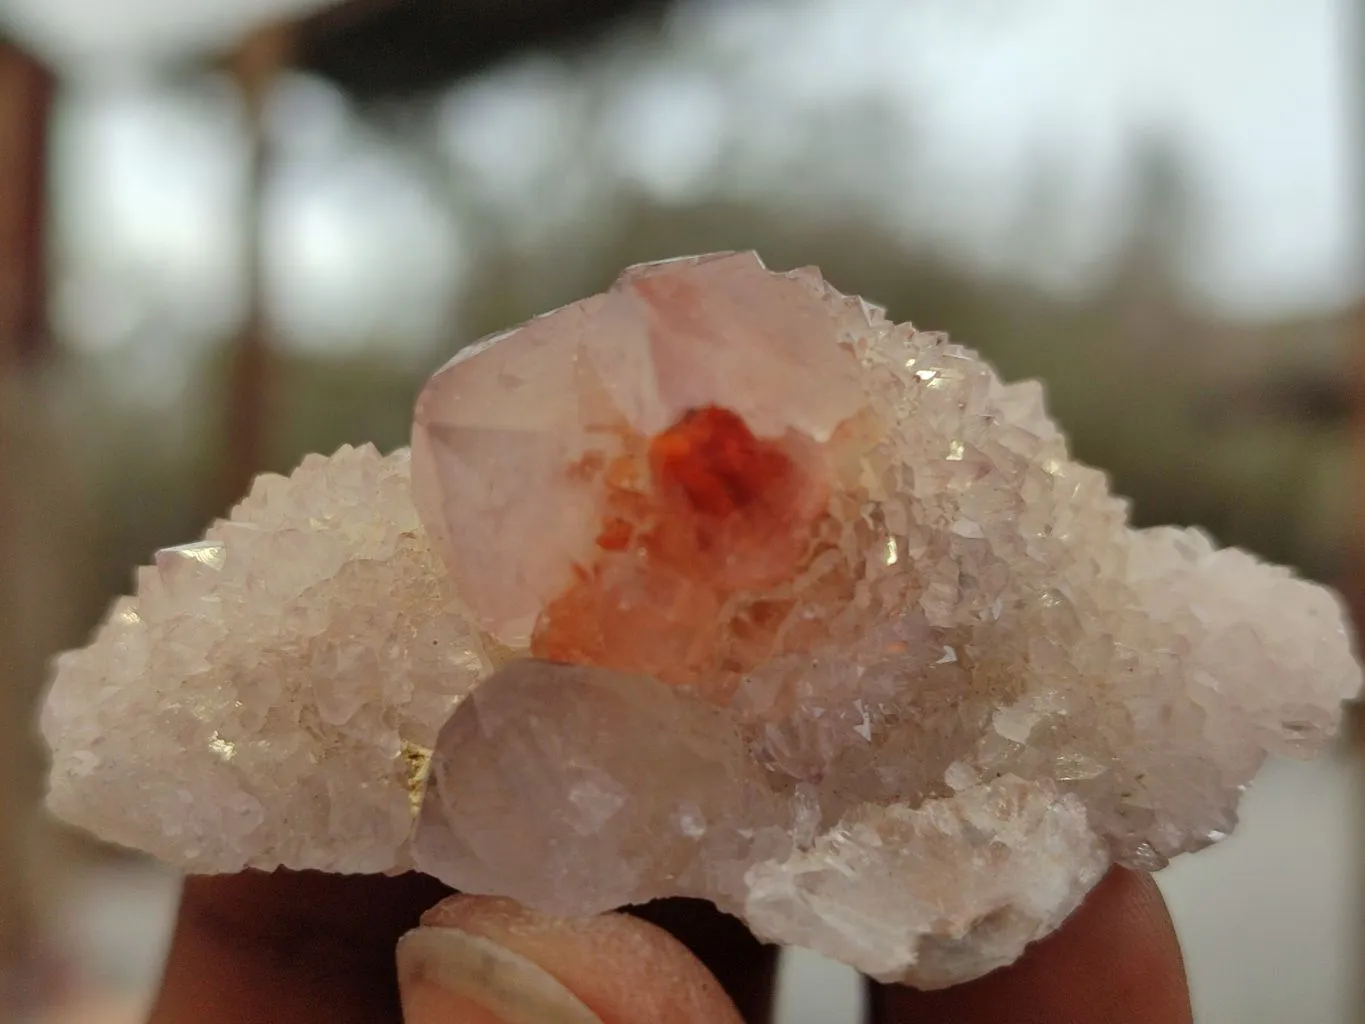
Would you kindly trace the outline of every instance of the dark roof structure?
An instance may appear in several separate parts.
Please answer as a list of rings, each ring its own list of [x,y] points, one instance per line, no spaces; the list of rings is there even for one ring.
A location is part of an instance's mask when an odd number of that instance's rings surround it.
[[[361,101],[399,98],[431,91],[455,79],[480,70],[515,53],[587,42],[621,23],[659,18],[671,0],[352,0],[301,21],[295,39],[296,65],[330,79]]]

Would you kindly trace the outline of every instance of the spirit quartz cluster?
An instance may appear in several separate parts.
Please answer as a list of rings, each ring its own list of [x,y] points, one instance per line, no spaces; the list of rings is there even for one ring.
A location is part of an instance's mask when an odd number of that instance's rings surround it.
[[[1327,743],[1362,679],[1335,595],[1188,529],[1133,530],[1101,472],[1073,462],[1034,382],[1006,385],[976,354],[833,291],[814,270],[771,273],[751,254],[725,254],[631,268],[611,289],[464,350],[428,382],[416,405],[412,449],[383,457],[368,447],[308,458],[290,478],[269,476],[201,542],[161,552],[85,649],[61,656],[42,719],[54,756],[49,804],[64,819],[196,873],[283,866],[342,872],[425,871],[464,891],[501,894],[554,914],[590,914],[673,894],[707,898],[771,941],[814,948],[884,980],[943,987],[1010,962],[1069,915],[1112,862],[1152,871],[1231,832],[1240,795],[1268,754],[1310,757]]]

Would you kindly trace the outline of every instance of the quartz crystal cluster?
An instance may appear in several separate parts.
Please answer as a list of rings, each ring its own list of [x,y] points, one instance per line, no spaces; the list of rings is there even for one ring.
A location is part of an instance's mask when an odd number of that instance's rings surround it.
[[[814,270],[771,273],[751,254],[724,254],[632,268],[609,290],[466,349],[432,378],[417,401],[411,456],[350,449],[308,461],[290,478],[269,477],[201,543],[160,553],[86,649],[60,658],[42,722],[54,753],[50,804],[62,818],[196,872],[282,865],[340,871],[423,870],[465,891],[501,894],[553,913],[584,915],[672,894],[707,898],[769,940],[821,950],[883,980],[946,986],[1007,963],[1069,915],[1112,862],[1151,871],[1232,831],[1239,796],[1268,754],[1310,757],[1327,743],[1362,679],[1335,595],[1188,529],[1133,530],[1102,473],[1072,461],[1034,382],[1005,385],[976,354],[833,291]]]
[[[200,542],[158,552],[154,565],[137,572],[137,597],[117,600],[89,648],[60,655],[40,723],[54,753],[48,805],[58,816],[123,845],[140,848],[194,873],[280,867],[374,873],[405,866],[412,821],[439,728],[488,667],[480,646],[457,606],[412,507],[407,452],[381,457],[371,448],[345,449],[331,457],[309,456],[291,478],[261,476],[247,499]]]

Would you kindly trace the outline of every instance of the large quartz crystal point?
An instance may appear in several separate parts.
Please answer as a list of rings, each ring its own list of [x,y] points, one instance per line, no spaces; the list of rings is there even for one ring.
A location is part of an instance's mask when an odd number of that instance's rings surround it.
[[[477,623],[506,647],[525,649],[542,606],[572,580],[572,565],[590,558],[604,518],[602,471],[630,449],[632,438],[650,438],[698,407],[720,407],[734,413],[759,436],[778,437],[791,429],[822,442],[863,404],[856,359],[830,341],[821,301],[798,281],[769,273],[752,253],[652,264],[628,271],[608,293],[579,302],[462,351],[426,385],[416,407],[413,432],[414,498]]]
[[[718,708],[650,678],[523,659],[491,676],[461,705],[438,737],[415,845],[416,866],[461,891],[510,896],[534,908],[561,915],[587,915],[674,894],[704,897],[729,910],[742,906],[744,870],[757,860],[785,856],[791,847],[790,811],[750,759],[734,722]]]
[[[42,713],[42,728],[53,754],[47,804],[56,815],[109,841],[142,849],[188,871],[206,873],[284,867],[345,872],[381,872],[403,867],[430,748],[454,705],[486,670],[482,650],[456,605],[418,522],[410,497],[407,450],[383,458],[369,446],[306,459],[291,477],[261,476],[249,496],[199,542],[159,552],[154,565],[137,571],[137,596],[119,599],[87,648],[61,655]]]

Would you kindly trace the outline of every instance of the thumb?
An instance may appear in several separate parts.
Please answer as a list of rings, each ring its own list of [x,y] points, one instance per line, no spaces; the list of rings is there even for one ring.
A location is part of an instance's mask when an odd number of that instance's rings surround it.
[[[621,913],[583,919],[562,919],[536,914],[509,900],[456,895],[424,914],[421,926],[405,934],[396,950],[405,1024],[741,1024],[740,1016],[719,983],[681,943],[655,925]]]

